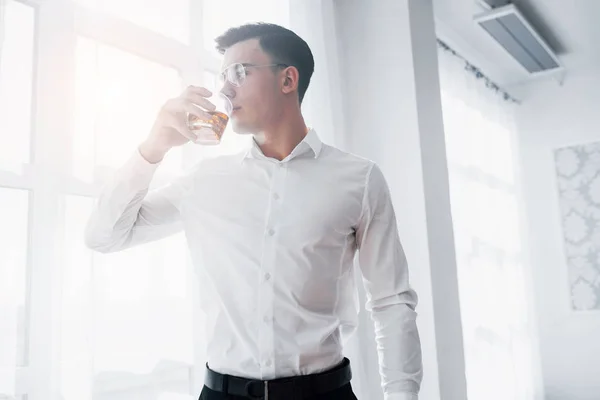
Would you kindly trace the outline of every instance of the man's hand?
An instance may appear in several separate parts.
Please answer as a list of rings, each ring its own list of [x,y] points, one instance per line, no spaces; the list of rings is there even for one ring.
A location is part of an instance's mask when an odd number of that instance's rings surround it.
[[[210,116],[206,111],[215,111],[215,105],[205,98],[213,95],[209,90],[202,87],[189,86],[181,95],[166,102],[161,109],[156,119],[149,135],[146,139],[139,147],[140,154],[150,163],[155,163],[160,162],[171,148],[183,145],[190,141],[194,142],[198,139],[189,129],[187,121],[187,117],[188,113],[205,120],[209,120]]]

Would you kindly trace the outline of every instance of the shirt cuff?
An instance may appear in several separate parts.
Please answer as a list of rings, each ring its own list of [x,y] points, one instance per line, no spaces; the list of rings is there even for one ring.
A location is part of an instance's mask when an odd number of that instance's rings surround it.
[[[130,159],[131,163],[136,165],[138,168],[147,169],[154,171],[162,162],[163,161],[160,161],[156,163],[151,163],[143,157],[138,147]]]
[[[418,400],[418,394],[407,392],[403,392],[405,393],[388,393],[384,394],[384,400]]]

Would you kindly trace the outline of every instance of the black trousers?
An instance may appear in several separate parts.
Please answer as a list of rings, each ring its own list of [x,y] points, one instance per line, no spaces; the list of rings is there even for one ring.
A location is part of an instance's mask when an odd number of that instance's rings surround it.
[[[357,400],[357,399],[352,390],[351,384],[349,382],[348,384],[337,389],[331,392],[313,397],[306,400]],[[199,398],[199,400],[247,400],[250,398],[243,396],[226,395],[223,393],[214,391],[204,386]],[[285,399],[279,399],[269,395],[269,400],[287,400]]]

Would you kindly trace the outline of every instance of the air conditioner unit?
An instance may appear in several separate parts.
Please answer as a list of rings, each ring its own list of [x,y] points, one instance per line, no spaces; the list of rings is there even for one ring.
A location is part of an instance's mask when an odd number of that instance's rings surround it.
[[[494,39],[531,75],[546,75],[560,72],[564,69],[556,55],[548,45],[513,4],[509,4],[501,7],[494,8],[474,16],[475,22],[487,32]]]

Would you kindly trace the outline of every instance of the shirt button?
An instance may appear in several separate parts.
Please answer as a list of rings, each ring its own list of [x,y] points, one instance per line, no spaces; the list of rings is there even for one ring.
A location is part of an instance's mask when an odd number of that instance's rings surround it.
[[[273,236],[275,233],[276,232],[272,229],[270,229],[269,228],[268,233],[269,236]]]
[[[273,196],[274,199],[277,200],[281,197],[276,193],[274,193]]]
[[[267,360],[265,363],[266,366],[269,367],[270,367],[272,363],[271,360]]]
[[[265,281],[269,281],[271,277],[270,273],[266,273],[264,276]]]
[[[271,320],[268,316],[264,316],[263,319],[263,320],[265,323],[269,323]]]

